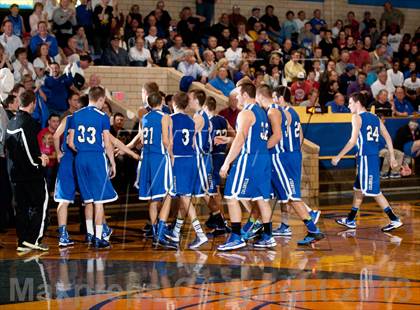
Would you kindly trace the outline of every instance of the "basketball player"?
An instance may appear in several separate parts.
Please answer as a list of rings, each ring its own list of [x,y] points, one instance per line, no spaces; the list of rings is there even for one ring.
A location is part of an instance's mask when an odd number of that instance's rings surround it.
[[[208,239],[204,232],[198,219],[195,208],[191,201],[191,197],[194,193],[195,181],[198,173],[196,155],[196,151],[194,150],[195,132],[196,125],[194,121],[185,111],[188,107],[189,101],[188,95],[183,92],[178,92],[173,97],[175,113],[171,115],[172,120],[173,148],[174,161],[173,166],[173,187],[171,191],[171,196],[180,198],[180,206],[177,219],[174,228],[166,237],[179,244],[181,230],[186,214],[190,218],[192,225],[196,233],[196,238],[189,246],[190,249],[196,249],[208,241]]]
[[[255,101],[256,89],[254,85],[245,80],[238,85],[239,91],[237,96],[239,108],[243,110],[238,114],[237,125],[237,133],[232,143],[231,147],[223,165],[220,170],[221,177],[227,177],[224,193],[224,197],[227,201],[231,223],[232,234],[224,244],[218,246],[218,251],[227,251],[241,248],[246,246],[245,240],[241,237],[241,228],[242,212],[239,204],[239,200],[249,200],[256,201],[260,211],[264,229],[261,239],[254,243],[254,246],[260,248],[271,248],[276,246],[276,242],[272,236],[271,208],[268,202],[271,196],[271,162],[267,147],[269,128],[268,118],[264,110]],[[228,176],[229,167],[233,163],[232,167]]]
[[[337,223],[350,229],[356,229],[356,223],[355,219],[363,200],[364,195],[374,197],[377,203],[384,211],[390,219],[390,223],[382,228],[382,231],[388,232],[403,226],[402,222],[399,218],[393,211],[380,189],[380,172],[379,168],[380,164],[379,153],[379,136],[382,135],[386,142],[390,155],[391,163],[391,167],[396,167],[398,164],[395,159],[393,146],[391,138],[386,128],[377,116],[367,111],[368,103],[367,98],[364,94],[356,93],[350,96],[349,107],[352,113],[352,132],[351,137],[345,146],[337,156],[332,159],[332,163],[335,167],[344,155],[346,155],[357,143],[357,174],[354,186],[353,206],[350,212],[346,218],[336,219]]]
[[[75,163],[76,173],[81,195],[85,203],[93,203],[95,207],[95,232],[93,240],[94,247],[99,248],[106,248],[110,246],[109,242],[103,238],[103,224],[104,212],[103,203],[115,201],[118,197],[109,179],[116,175],[116,170],[114,158],[113,146],[110,140],[110,121],[106,114],[100,111],[102,108],[106,98],[104,89],[100,87],[93,87],[89,92],[89,106],[78,111],[73,114],[73,120],[69,134],[69,146],[76,152]],[[104,151],[106,152],[110,165],[111,171],[108,172],[107,160]],[[87,225],[88,233],[91,228]],[[91,220],[87,215],[86,220]]]
[[[271,135],[268,141],[268,147],[270,150],[272,165],[272,183],[274,192],[280,201],[284,203],[289,203],[303,221],[307,228],[308,232],[307,236],[302,240],[297,242],[300,245],[306,245],[324,238],[323,234],[317,228],[301,198],[300,191],[302,156],[301,149],[302,134],[300,128],[300,122],[299,117],[295,111],[287,106],[286,102],[290,102],[290,90],[286,87],[282,86],[277,89],[276,96],[281,104],[281,106],[273,102],[273,94],[268,86],[264,85],[257,89],[257,100],[262,106],[266,108],[270,123]],[[283,222],[280,227],[273,232],[273,235],[292,235],[288,226]],[[289,234],[285,234],[284,225],[288,230]],[[282,216],[282,222],[284,220],[285,213],[283,211]]]
[[[140,163],[139,182],[139,200],[149,200],[149,212],[150,220],[153,225],[155,243],[164,246],[168,246],[172,245],[164,238],[164,231],[166,227],[166,220],[157,220],[159,206],[163,200],[165,204],[171,204],[171,200],[168,194],[172,186],[172,164],[171,160],[172,154],[172,121],[170,116],[162,111],[162,96],[158,93],[152,93],[147,96],[148,105],[152,110],[143,116],[141,123],[142,130],[141,137],[143,147],[142,154],[142,159]]]

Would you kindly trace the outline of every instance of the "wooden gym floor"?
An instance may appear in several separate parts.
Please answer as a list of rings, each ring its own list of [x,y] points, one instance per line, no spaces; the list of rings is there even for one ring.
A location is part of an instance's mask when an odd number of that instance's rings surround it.
[[[374,203],[363,204],[356,231],[345,231],[335,223],[333,219],[347,215],[350,205],[339,205],[321,206],[322,213],[319,226],[328,237],[311,247],[298,247],[295,242],[305,235],[304,225],[293,214],[290,221],[293,232],[292,238],[277,238],[278,246],[271,251],[256,251],[249,244],[246,249],[221,254],[214,249],[226,238],[221,236],[211,240],[198,251],[187,250],[186,245],[195,237],[189,224],[185,225],[180,251],[170,251],[152,248],[151,240],[143,238],[141,232],[146,216],[145,211],[129,214],[119,211],[112,211],[108,221],[114,232],[111,238],[113,249],[98,251],[89,249],[82,241],[84,237],[78,232],[79,226],[75,221],[69,226],[70,234],[77,242],[72,248],[60,249],[56,246],[56,226],[51,226],[45,240],[50,246],[49,252],[43,253],[32,251],[19,257],[15,250],[15,232],[10,230],[0,236],[0,292],[0,309],[199,309],[347,309],[420,309],[420,200],[392,203],[393,207],[403,220],[405,226],[387,235],[379,230],[388,220]],[[280,221],[277,209],[274,216],[274,227]]]

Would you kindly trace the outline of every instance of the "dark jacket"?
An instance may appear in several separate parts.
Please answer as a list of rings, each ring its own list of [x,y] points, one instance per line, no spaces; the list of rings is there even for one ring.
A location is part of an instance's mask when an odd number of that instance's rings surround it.
[[[110,47],[106,49],[105,50],[102,56],[102,63],[103,65],[112,66],[128,66],[130,61],[129,62],[129,57],[127,51],[121,48],[118,49],[118,53],[111,47]]]
[[[420,130],[417,128],[414,133],[414,138],[408,125],[408,124],[398,129],[395,138],[393,142],[394,148],[404,152],[404,145],[409,142],[413,141],[420,140]]]
[[[16,115],[9,121],[7,129],[5,145],[6,149],[6,155],[8,163],[8,170],[10,178],[12,182],[19,182],[43,180],[43,171],[42,162],[40,158],[41,154],[37,138],[37,135],[40,130],[39,124],[33,119],[29,113],[19,110]]]

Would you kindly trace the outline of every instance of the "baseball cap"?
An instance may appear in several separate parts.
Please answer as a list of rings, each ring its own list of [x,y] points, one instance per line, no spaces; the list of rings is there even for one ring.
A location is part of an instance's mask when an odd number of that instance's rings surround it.
[[[222,46],[218,46],[212,51],[217,52],[224,52],[225,50]]]
[[[299,79],[305,79],[305,73],[303,72],[298,72],[297,77]]]
[[[354,64],[350,63],[346,65],[345,69],[346,71],[350,71],[356,68]]]

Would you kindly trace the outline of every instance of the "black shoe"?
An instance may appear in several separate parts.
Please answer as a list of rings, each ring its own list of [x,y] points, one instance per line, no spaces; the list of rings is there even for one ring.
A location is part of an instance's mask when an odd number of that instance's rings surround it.
[[[206,220],[205,225],[210,229],[215,229],[217,227],[216,218],[213,214],[210,214],[209,218]]]

